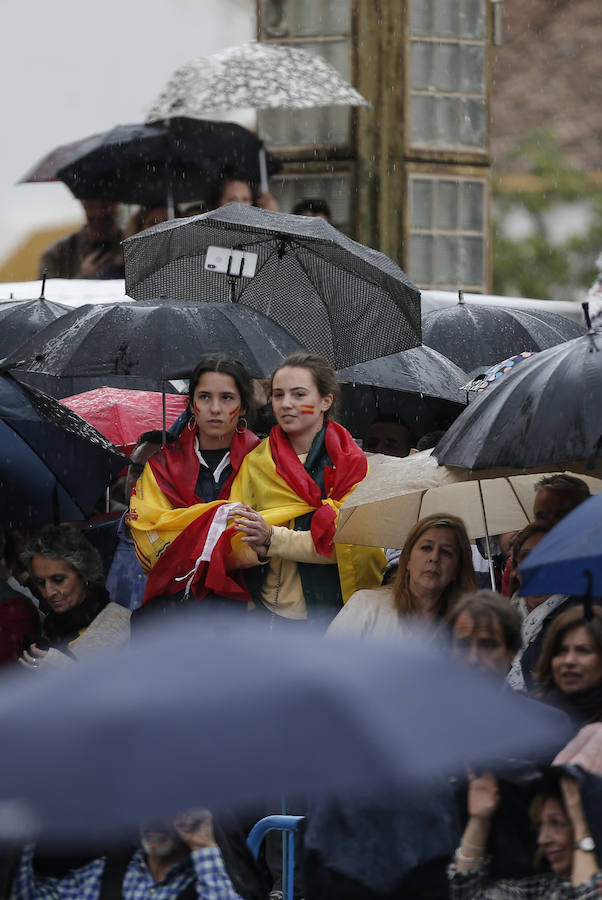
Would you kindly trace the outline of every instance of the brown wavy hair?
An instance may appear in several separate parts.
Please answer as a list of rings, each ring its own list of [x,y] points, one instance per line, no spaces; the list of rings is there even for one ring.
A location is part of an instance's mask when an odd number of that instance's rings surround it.
[[[405,541],[393,587],[395,608],[402,615],[416,611],[409,588],[409,572],[407,566],[412,549],[425,532],[431,528],[449,528],[455,533],[459,555],[458,571],[456,577],[444,590],[439,598],[437,618],[442,618],[458,597],[462,594],[476,589],[476,582],[469,539],[463,521],[454,515],[442,514],[433,514],[420,519],[410,531]]]
[[[552,661],[558,652],[562,641],[568,633],[582,626],[586,629],[598,653],[602,655],[602,608],[598,603],[594,603],[591,611],[592,619],[587,618],[584,606],[580,604],[569,608],[557,615],[548,627],[534,675],[534,679],[545,688],[553,685]]]

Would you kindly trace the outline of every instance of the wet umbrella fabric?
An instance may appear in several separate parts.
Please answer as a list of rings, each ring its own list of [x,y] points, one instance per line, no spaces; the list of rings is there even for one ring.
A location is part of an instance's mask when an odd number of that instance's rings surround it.
[[[166,378],[186,378],[202,354],[218,350],[229,353],[242,361],[252,377],[265,377],[286,356],[300,349],[299,344],[283,329],[260,313],[246,307],[227,304],[201,304],[161,299],[141,303],[91,304],[79,307],[26,343],[8,360],[7,365],[20,363],[19,371],[70,378],[93,377],[102,382],[106,376],[120,376],[126,388],[128,377],[153,384],[160,391]]]
[[[562,593],[584,596],[602,597],[602,496],[598,495],[583,502],[558,523],[541,541],[520,567],[523,585],[531,594],[546,593]]]
[[[420,341],[420,293],[401,269],[386,256],[353,241],[320,218],[288,215],[233,203],[200,216],[163,223],[128,239],[123,243],[126,274],[126,293],[138,301],[165,294],[183,299],[203,301],[228,300],[257,309],[285,328],[308,350],[322,354],[337,369],[419,345]],[[205,268],[206,250],[210,245],[257,253],[256,275],[237,278]]]
[[[583,329],[575,322],[558,314],[540,310],[498,306],[491,304],[463,302],[429,313],[423,317],[423,343],[444,354],[466,372],[472,372],[475,368],[494,365],[501,360],[522,352],[543,350],[583,334]]]
[[[52,182],[60,180],[57,175],[58,170],[73,156],[74,152],[78,151],[85,145],[92,143],[101,137],[102,133],[94,134],[59,146],[50,151],[36,163],[19,179],[18,183],[39,183]]]
[[[158,392],[129,390],[107,387],[100,388],[65,398],[62,403],[92,425],[112,443],[128,455],[133,449],[140,435],[146,431],[157,430],[163,428],[163,395]],[[188,405],[188,395],[184,396],[169,394],[165,396],[166,408],[166,425],[168,429]]]
[[[33,527],[49,522],[79,520],[90,515],[105,488],[128,461],[98,432],[80,417],[46,395],[18,383],[7,373],[0,376],[0,489],[2,496],[0,519],[3,525],[13,527]]]
[[[341,384],[343,401],[340,421],[355,435],[363,435],[367,427],[374,419],[390,416],[399,416],[413,437],[420,436],[428,431],[448,426],[466,405],[466,395],[461,390],[467,375],[443,355],[423,345],[398,353],[339,370],[336,375]]]
[[[473,539],[521,529],[531,521],[535,486],[543,474],[507,474],[503,470],[472,473],[464,469],[438,465],[432,451],[426,450],[403,458],[369,455],[370,471],[341,508],[335,538],[336,542],[402,548],[413,525],[425,516],[433,514],[453,514],[459,516],[465,524],[469,538]],[[602,483],[599,479],[589,478],[588,484],[592,493],[600,491]]]
[[[7,356],[17,348],[29,337],[37,333],[69,311],[71,307],[41,298],[22,301],[8,308],[0,304],[0,358]]]
[[[258,154],[262,144],[252,132],[235,123],[190,120],[178,118],[171,121],[168,127],[137,124],[120,125],[77,147],[57,171],[56,176],[67,185],[75,196],[84,199],[99,199],[148,205],[165,205],[170,197],[176,202],[205,199],[225,166],[232,166],[256,182],[260,181]],[[280,165],[274,157],[267,154],[268,173],[279,171]]]
[[[149,111],[146,121],[152,123],[168,120],[178,115],[201,118],[209,111],[232,110],[244,108],[269,109],[277,108],[296,109],[340,105],[370,106],[368,102],[323,57],[296,46],[256,42],[225,49],[208,57],[198,58],[175,71]]]
[[[595,466],[602,453],[602,334],[591,332],[541,352],[527,359],[484,392],[463,411],[435,448],[434,454],[441,464],[477,470],[503,468],[521,469],[554,466],[578,471]]]
[[[0,717],[3,724],[0,765],[12,775],[0,785],[0,800],[23,801],[22,811],[51,824],[55,839],[82,841],[133,826],[140,821],[202,804],[218,812],[226,806],[245,808],[265,800],[266,794],[310,795],[336,789],[363,794],[392,785],[409,787],[439,774],[459,773],[467,762],[479,766],[501,756],[539,756],[559,746],[558,713],[517,696],[449,659],[444,649],[414,635],[403,642],[368,644],[346,640],[321,641],[311,632],[274,639],[262,629],[231,628],[224,622],[199,621],[183,616],[161,624],[128,649],[75,667],[77,671],[50,672],[39,678],[14,677],[0,697]],[[39,734],[44,734],[44,767],[39,766]],[[93,777],[78,779],[74,790],[73,772],[93,772]]]

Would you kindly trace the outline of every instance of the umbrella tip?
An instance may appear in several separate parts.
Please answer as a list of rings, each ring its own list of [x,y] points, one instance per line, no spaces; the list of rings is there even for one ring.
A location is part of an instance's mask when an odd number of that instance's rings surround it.
[[[587,328],[587,333],[593,333],[593,332],[589,310],[589,302],[584,300],[581,304],[583,311]]]
[[[464,299],[464,291],[462,290],[458,290],[458,300],[459,304],[463,304],[465,302]]]
[[[45,299],[45,287],[47,276],[47,270],[45,269],[42,274],[41,292],[40,295],[39,299]]]

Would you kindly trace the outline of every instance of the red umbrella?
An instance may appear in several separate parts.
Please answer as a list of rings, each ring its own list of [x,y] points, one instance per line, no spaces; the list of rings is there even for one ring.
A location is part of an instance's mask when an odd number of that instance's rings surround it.
[[[116,446],[129,456],[140,434],[150,430],[161,429],[163,425],[162,394],[158,392],[101,387],[96,389],[65,398],[61,402],[91,424]],[[166,428],[170,426],[185,409],[189,397],[175,394],[166,394]]]

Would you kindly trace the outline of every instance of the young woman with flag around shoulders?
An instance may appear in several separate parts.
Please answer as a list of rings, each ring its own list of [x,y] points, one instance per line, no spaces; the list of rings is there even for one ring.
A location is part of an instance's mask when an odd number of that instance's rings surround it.
[[[165,446],[150,458],[131,495],[128,519],[138,557],[149,578],[144,601],[178,593],[184,594],[186,582],[174,581],[174,577],[188,564],[187,546],[192,535],[187,531],[206,511],[220,505],[220,501],[228,497],[231,485],[246,454],[260,443],[259,438],[246,428],[246,418],[253,406],[251,379],[242,363],[226,354],[218,353],[204,355],[196,365],[189,382],[189,406],[191,417],[176,442]]]
[[[184,581],[187,593],[199,599],[210,593],[223,597],[255,602],[256,614],[264,614],[272,625],[286,626],[321,616],[328,622],[350,595],[361,587],[374,587],[380,583],[385,559],[380,549],[332,544],[339,507],[367,471],[367,459],[348,432],[330,419],[339,388],[334,370],[322,357],[302,352],[289,357],[274,371],[271,382],[272,404],[277,423],[266,440],[246,455],[231,485],[228,501],[209,505],[189,526],[178,542],[185,547],[176,572],[167,570],[161,558],[159,565],[165,575],[159,588],[164,593],[173,593]]]

